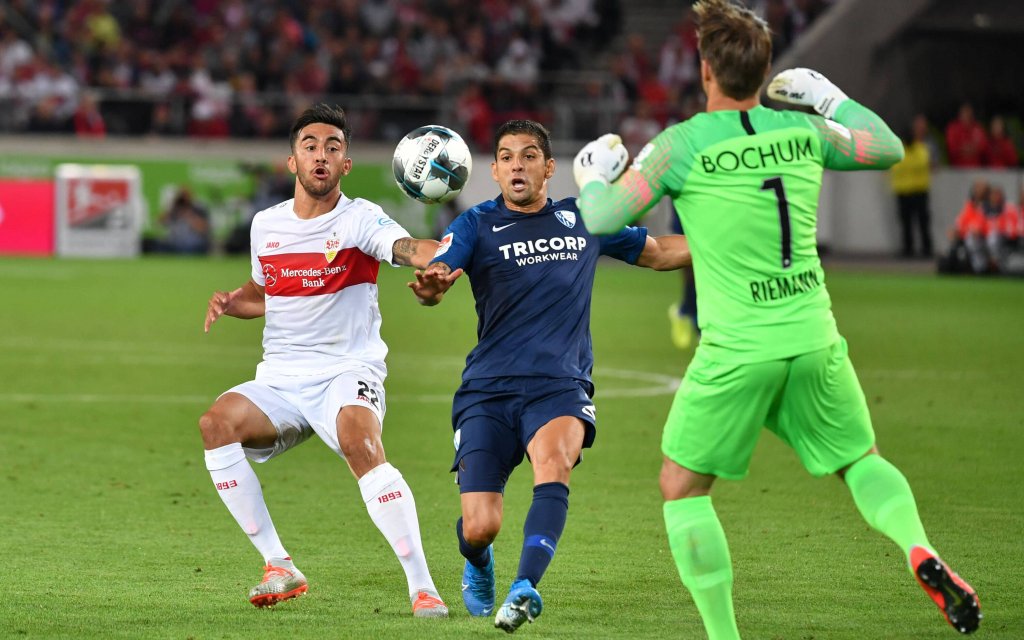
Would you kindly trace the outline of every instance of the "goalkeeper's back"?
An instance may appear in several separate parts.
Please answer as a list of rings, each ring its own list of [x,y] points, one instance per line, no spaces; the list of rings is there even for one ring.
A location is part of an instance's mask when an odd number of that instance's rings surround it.
[[[815,115],[791,111],[777,111],[760,106],[744,111],[722,110],[700,114],[659,134],[652,142],[650,158],[658,158],[665,170],[658,180],[673,199],[690,243],[699,298],[703,347],[715,352],[716,360],[748,362],[787,357],[828,346],[838,338],[816,246],[817,210],[823,170],[888,166],[889,158],[848,162],[854,134],[848,128]],[[847,110],[878,118],[850,100]],[[643,173],[649,158],[639,157],[633,168]]]

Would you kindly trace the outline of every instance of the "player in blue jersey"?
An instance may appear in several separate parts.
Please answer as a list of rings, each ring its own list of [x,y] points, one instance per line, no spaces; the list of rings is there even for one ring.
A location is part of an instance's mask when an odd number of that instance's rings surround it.
[[[466,561],[463,578],[463,599],[472,616],[490,616],[495,606],[493,543],[502,525],[503,491],[511,471],[528,455],[534,470],[534,497],[524,524],[524,536],[518,572],[507,597],[496,614],[495,626],[511,633],[541,613],[542,601],[536,587],[553,557],[567,517],[570,472],[596,437],[592,377],[593,357],[589,323],[592,287],[599,255],[658,270],[677,269],[690,263],[688,245],[681,235],[649,237],[645,228],[630,227],[610,236],[595,236],[580,221],[575,197],[554,201],[548,197],[548,182],[555,170],[548,131],[535,121],[515,120],[503,124],[496,133],[492,175],[502,195],[468,209],[450,224],[430,268],[418,272],[410,286],[423,304],[434,305],[463,272],[468,273],[478,313],[478,343],[469,355],[453,405],[456,453],[453,467],[460,487],[462,516],[455,524],[460,550]]]

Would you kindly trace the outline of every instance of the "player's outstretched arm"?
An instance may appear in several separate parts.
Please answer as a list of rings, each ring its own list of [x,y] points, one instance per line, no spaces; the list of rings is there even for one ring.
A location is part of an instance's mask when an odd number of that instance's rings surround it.
[[[903,159],[904,151],[902,142],[881,118],[871,110],[851,99],[833,83],[820,73],[807,68],[793,68],[781,72],[770,82],[767,93],[769,97],[778,101],[812,108],[826,119],[842,126],[832,125],[825,121],[818,129],[826,144],[826,167],[839,170],[886,169]]]
[[[204,332],[208,333],[213,323],[223,315],[227,315],[243,319],[250,319],[265,316],[265,303],[264,288],[250,280],[243,286],[230,292],[216,291],[210,298],[204,324]]]
[[[404,266],[413,266],[419,269],[426,269],[429,265],[437,250],[439,244],[436,240],[426,239],[417,239],[406,237],[395,241],[392,248],[394,264]]]
[[[576,155],[573,166],[574,178],[580,190],[579,208],[585,224],[591,233],[602,234],[617,232],[627,224],[627,216],[601,211],[596,216],[593,211],[596,205],[606,200],[605,194],[609,189],[609,185],[621,175],[627,166],[628,152],[617,134],[605,134],[585,145]]]
[[[426,270],[415,270],[416,281],[407,283],[421,304],[425,306],[435,306],[441,302],[445,293],[464,272],[461,268],[452,271],[449,265],[442,262],[434,262]]]
[[[645,245],[636,262],[636,266],[662,271],[675,270],[692,264],[692,258],[686,237],[682,235],[675,234],[655,237],[648,236]]]
[[[577,155],[574,164],[574,176],[580,189],[579,208],[583,222],[590,232],[596,234],[610,234],[618,231],[638,218],[660,200],[663,194],[660,178],[668,165],[666,156],[667,150],[656,145],[657,138],[645,147],[629,169],[625,169],[626,151],[617,135],[607,134],[587,144]]]

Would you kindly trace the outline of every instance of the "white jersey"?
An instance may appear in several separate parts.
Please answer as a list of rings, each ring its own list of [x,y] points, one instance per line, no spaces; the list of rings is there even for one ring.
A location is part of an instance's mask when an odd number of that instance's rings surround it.
[[[377,205],[362,199],[350,199],[342,195],[333,211],[308,220],[299,218],[293,211],[294,200],[288,200],[255,214],[251,230],[252,280],[265,288],[266,310],[263,340],[264,357],[257,369],[257,377],[279,375],[310,375],[362,366],[371,368],[383,378],[386,374],[385,357],[388,350],[380,335],[381,320],[376,283],[380,262],[391,264],[393,242],[410,235]]]

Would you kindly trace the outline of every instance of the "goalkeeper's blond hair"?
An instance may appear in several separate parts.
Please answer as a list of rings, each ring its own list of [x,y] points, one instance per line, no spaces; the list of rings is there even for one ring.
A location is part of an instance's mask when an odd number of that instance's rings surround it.
[[[696,16],[700,58],[707,62],[722,92],[729,97],[738,100],[746,99],[758,93],[770,70],[772,51],[771,33],[767,23],[751,11],[728,0],[699,0],[692,6]]]

